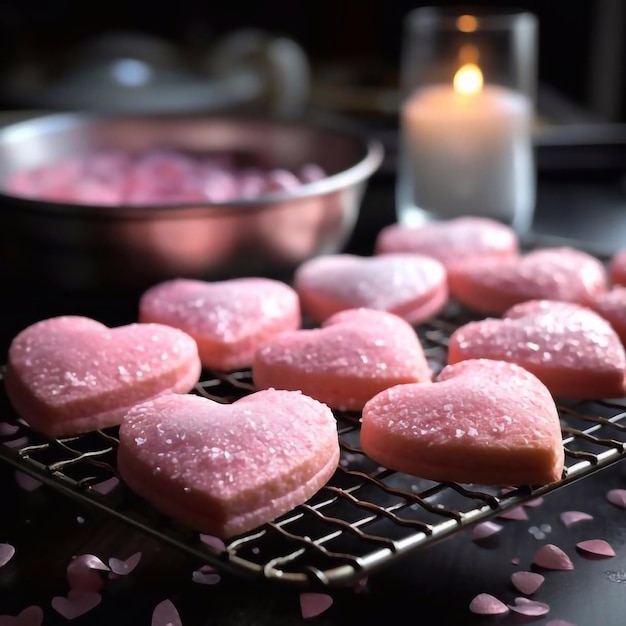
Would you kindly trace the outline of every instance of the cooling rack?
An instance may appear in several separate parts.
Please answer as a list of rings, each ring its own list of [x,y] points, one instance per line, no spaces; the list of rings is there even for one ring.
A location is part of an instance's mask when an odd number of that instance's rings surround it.
[[[201,540],[199,535],[185,530],[132,493],[122,482],[110,493],[101,494],[98,485],[118,475],[116,468],[117,428],[51,440],[30,430],[27,425],[13,417],[17,431],[0,436],[0,458],[71,497],[92,505],[204,561],[236,574],[307,587],[354,585],[361,577],[410,551],[424,547],[536,497],[544,495],[622,459],[626,453],[626,400],[620,401],[580,402],[559,406],[567,465],[561,481],[541,488],[521,487],[509,491],[479,486],[425,481],[381,467],[364,455],[359,446],[359,414],[336,412],[342,459],[334,477],[311,500],[263,527],[228,542],[225,551]],[[417,329],[432,367],[436,372],[445,365],[448,339],[454,329],[473,318],[452,305],[441,316]],[[193,392],[221,402],[230,402],[254,391],[249,370],[225,374],[207,372]],[[11,409],[3,391],[0,398],[1,418],[11,422]]]

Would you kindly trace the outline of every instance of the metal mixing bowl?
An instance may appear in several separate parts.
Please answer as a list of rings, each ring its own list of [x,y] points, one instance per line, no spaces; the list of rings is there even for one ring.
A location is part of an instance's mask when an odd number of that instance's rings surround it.
[[[61,114],[41,117],[7,126],[0,131],[0,188],[17,169],[32,168],[101,149],[123,149],[133,153],[161,146],[191,152],[244,152],[257,155],[279,167],[295,170],[307,163],[317,163],[329,174],[326,178],[291,191],[267,194],[257,199],[215,204],[182,204],[163,206],[92,206],[25,199],[0,192],[0,270],[5,281],[18,276],[20,281],[44,281],[50,287],[80,291],[137,289],[167,278],[181,276],[215,279],[246,275],[287,276],[303,261],[315,255],[339,251],[353,230],[367,180],[381,163],[383,148],[375,141],[366,141],[357,135],[330,127],[232,117],[192,117],[108,118],[77,114]]]

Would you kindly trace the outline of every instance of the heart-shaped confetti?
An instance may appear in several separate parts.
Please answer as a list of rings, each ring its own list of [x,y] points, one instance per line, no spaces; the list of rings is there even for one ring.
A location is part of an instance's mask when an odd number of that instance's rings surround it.
[[[173,603],[169,600],[164,600],[157,605],[154,609],[151,622],[151,626],[182,626],[182,622],[179,614]]]
[[[319,324],[336,313],[347,309],[366,308],[385,311],[396,314],[414,325],[433,316],[443,308],[447,301],[446,271],[441,263],[427,256],[394,254],[375,257],[362,257],[344,254],[320,256],[303,263],[295,274],[294,283],[300,298],[303,311]]]
[[[492,595],[485,593],[481,593],[473,598],[469,606],[470,612],[480,615],[500,615],[508,613],[509,609],[506,604],[505,604],[497,598]]]
[[[505,312],[504,319],[488,319],[470,323],[457,329],[451,336],[449,344],[449,363],[456,363],[467,359],[482,358],[501,360],[516,363],[538,377],[555,396],[574,398],[598,398],[621,397],[624,391],[624,372],[626,368],[626,355],[619,338],[608,322],[589,309],[570,303],[547,301],[528,301]]]
[[[562,550],[554,544],[546,544],[537,550],[534,556],[533,561],[536,565],[545,569],[556,570],[573,570],[574,566],[568,555]]]
[[[626,489],[614,489],[609,491],[606,495],[607,500],[611,503],[618,507],[626,509]]]
[[[201,368],[195,341],[180,330],[156,324],[136,324],[110,329],[96,321],[85,317],[65,316],[41,321],[23,330],[11,343],[5,377],[6,391],[16,411],[35,429],[52,436],[71,434],[108,427],[119,423],[129,407],[164,393],[189,391],[198,380]]]
[[[41,626],[43,622],[44,613],[41,607],[35,605],[24,608],[17,616],[10,616],[6,615],[0,616],[0,626]]]
[[[519,258],[505,259],[486,259],[466,262],[450,268],[448,279],[451,295],[462,304],[471,309],[487,314],[501,314],[520,302],[544,299],[571,302],[588,307],[598,295],[606,291],[608,282],[605,269],[601,262],[589,254],[570,248],[563,248],[538,249]]]
[[[102,495],[107,495],[117,488],[120,482],[118,478],[114,477],[106,480],[99,483],[94,484],[90,486],[90,489]]]
[[[208,565],[205,565],[196,570],[192,573],[192,581],[199,584],[211,585],[215,585],[221,581],[221,577],[213,567]]]
[[[560,518],[565,527],[568,528],[575,524],[579,523],[579,522],[593,519],[593,516],[587,513],[578,511],[566,511],[560,514]]]
[[[6,543],[0,543],[0,567],[5,566],[14,556],[16,551],[13,545]]]
[[[265,523],[303,503],[323,486],[334,472],[340,460],[336,420],[328,407],[298,392],[267,390],[249,395],[231,404],[223,404],[195,395],[169,395],[137,406],[128,413],[120,430],[118,469],[129,486],[148,501],[190,528],[224,538],[239,534]]]
[[[295,291],[284,283],[266,278],[238,278],[230,280],[211,283],[197,280],[180,279],[164,282],[149,289],[142,297],[140,303],[140,321],[166,324],[183,330],[196,340],[201,360],[206,369],[229,370],[250,366],[255,351],[274,336],[286,330],[294,330],[300,327],[301,319],[299,300]]]
[[[515,599],[515,605],[509,605],[509,608],[517,613],[530,617],[539,617],[547,614],[550,610],[550,606],[545,603],[521,597]]]
[[[15,471],[15,479],[18,486],[22,489],[28,492],[32,492],[42,486],[43,483],[30,475],[20,471]]]
[[[362,418],[361,445],[365,453],[383,466],[427,479],[487,485],[516,484],[544,484],[558,480],[562,474],[564,457],[559,418],[553,399],[546,388],[531,374],[516,365],[498,361],[470,360],[444,368],[434,384],[410,384],[397,386],[380,393],[365,405]]]
[[[523,507],[519,506],[510,509],[499,514],[497,517],[504,519],[512,520],[517,521],[524,521],[528,519],[528,515]]]
[[[204,534],[200,534],[200,540],[206,545],[210,546],[219,552],[222,552],[226,550],[226,546],[223,540],[219,538],[212,535]]]
[[[142,557],[142,552],[136,552],[125,560],[121,560],[112,556],[109,560],[109,566],[112,572],[118,576],[123,576],[131,574],[139,563]]]
[[[513,258],[518,255],[518,242],[514,231],[509,227],[494,220],[478,217],[461,217],[449,220],[430,222],[418,227],[410,227],[399,224],[390,225],[381,230],[376,240],[375,249],[377,254],[402,253],[412,253],[421,254],[437,259],[447,267],[482,258],[497,258],[504,259]]]
[[[524,507],[535,508],[536,508],[542,505],[544,501],[544,497],[540,497],[528,501],[523,504]]]
[[[491,521],[486,521],[476,525],[472,531],[472,539],[475,541],[480,541],[492,536],[500,532],[504,527]]]
[[[72,559],[69,564],[67,570],[67,579],[71,589],[79,591],[91,591],[96,592],[101,591],[104,585],[103,577],[97,572],[102,571],[109,571],[109,567],[100,559],[94,555],[88,554],[83,554]]]
[[[525,571],[520,571],[512,574],[511,579],[512,584],[522,593],[529,595],[533,594],[538,590],[545,580],[544,576],[537,573]]]
[[[408,383],[430,382],[432,373],[425,357],[419,338],[411,326],[401,318],[385,312],[368,309],[345,310],[326,320],[322,328],[284,333],[271,340],[255,354],[253,365],[253,378],[257,388],[299,390],[331,407],[346,410],[361,410],[366,402],[378,393],[392,386]]]
[[[328,610],[333,605],[333,598],[327,594],[319,593],[300,593],[300,602],[301,612],[303,619],[309,619],[317,616]]]
[[[0,422],[0,437],[9,437],[14,435],[18,432],[19,428],[18,424],[14,424],[6,422]]]
[[[58,596],[53,598],[51,602],[52,608],[65,618],[71,620],[86,614],[100,604],[102,598],[99,593],[91,591],[70,590],[67,597]]]
[[[577,548],[584,553],[597,557],[608,558],[614,557],[616,553],[611,545],[607,541],[600,539],[593,539],[582,541],[576,544]]]

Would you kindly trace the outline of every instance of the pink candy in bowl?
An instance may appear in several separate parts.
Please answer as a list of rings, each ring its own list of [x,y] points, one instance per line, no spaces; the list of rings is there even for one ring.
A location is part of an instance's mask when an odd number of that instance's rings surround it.
[[[317,254],[339,251],[351,233],[366,182],[382,161],[382,146],[342,130],[305,124],[233,117],[187,117],[111,118],[72,114],[38,117],[0,130],[0,270],[8,277],[18,273],[21,280],[45,280],[48,284],[76,291],[136,289],[170,277],[220,278],[248,274],[288,277],[299,263]]]

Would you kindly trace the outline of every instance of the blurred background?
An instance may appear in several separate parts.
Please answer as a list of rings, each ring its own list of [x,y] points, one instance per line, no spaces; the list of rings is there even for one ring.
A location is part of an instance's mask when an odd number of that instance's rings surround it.
[[[263,2],[179,0],[174,4],[132,0],[123,3],[69,0],[5,0],[0,5],[0,106],[3,110],[31,108],[83,108],[140,110],[215,110],[259,102],[287,113],[307,109],[349,115],[379,129],[394,127],[397,110],[397,80],[403,16],[413,8],[425,4],[403,0],[346,0],[342,2],[273,0]],[[533,11],[540,20],[540,73],[539,112],[544,123],[559,124],[593,120],[622,121],[626,118],[626,83],[624,79],[626,20],[625,3],[621,0],[570,0],[566,4],[538,0],[492,1],[488,6],[513,6]],[[439,1],[438,5],[459,4]]]

